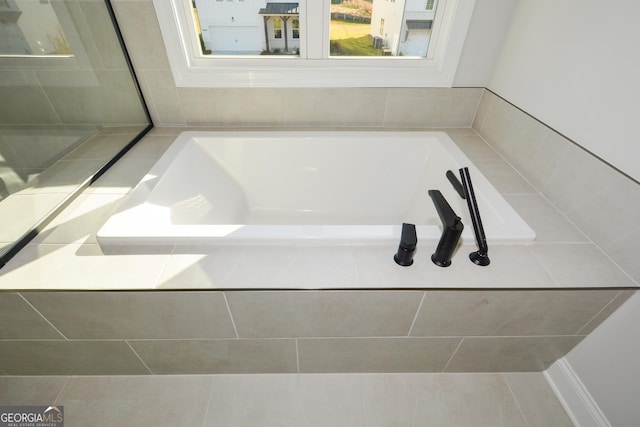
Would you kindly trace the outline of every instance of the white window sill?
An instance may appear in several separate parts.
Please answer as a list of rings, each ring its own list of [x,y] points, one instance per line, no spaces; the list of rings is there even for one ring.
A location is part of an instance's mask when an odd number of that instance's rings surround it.
[[[476,0],[448,0],[446,20],[432,59],[388,57],[364,58],[323,58],[313,59],[313,47],[308,48],[307,58],[291,57],[265,58],[236,58],[202,57],[195,53],[189,34],[189,25],[184,8],[178,6],[181,0],[153,0],[174,79],[177,87],[451,87],[453,82],[474,6]]]

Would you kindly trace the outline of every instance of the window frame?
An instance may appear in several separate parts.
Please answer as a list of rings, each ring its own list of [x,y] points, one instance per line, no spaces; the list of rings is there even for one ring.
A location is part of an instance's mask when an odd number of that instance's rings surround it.
[[[200,51],[200,46],[189,5],[183,0],[152,0],[158,19],[173,76],[177,87],[450,87],[451,88],[476,0],[441,0],[437,13],[441,15],[433,30],[433,45],[429,48],[428,58],[396,57],[329,57],[330,0],[299,0],[300,12],[300,56],[215,56],[204,57]]]

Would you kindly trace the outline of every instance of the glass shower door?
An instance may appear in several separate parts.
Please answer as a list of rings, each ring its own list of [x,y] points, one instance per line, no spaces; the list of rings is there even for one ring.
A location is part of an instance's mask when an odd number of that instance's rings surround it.
[[[100,171],[151,127],[151,122],[130,65],[108,0],[0,0],[0,225],[0,266],[35,234],[63,204],[67,203]]]

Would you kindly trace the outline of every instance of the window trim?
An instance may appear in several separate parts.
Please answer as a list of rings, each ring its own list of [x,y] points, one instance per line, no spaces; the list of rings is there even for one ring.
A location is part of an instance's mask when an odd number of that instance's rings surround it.
[[[435,46],[430,48],[429,58],[389,57],[362,58],[356,57],[328,57],[330,12],[329,1],[300,0],[300,57],[287,56],[275,57],[201,57],[200,46],[193,28],[192,18],[181,0],[152,0],[158,19],[173,76],[177,87],[452,87],[453,81],[476,0],[446,0],[438,9],[443,15],[440,25],[434,26],[434,33],[439,32]],[[310,32],[323,34],[322,39],[307,37]],[[315,21],[308,17],[316,17]]]

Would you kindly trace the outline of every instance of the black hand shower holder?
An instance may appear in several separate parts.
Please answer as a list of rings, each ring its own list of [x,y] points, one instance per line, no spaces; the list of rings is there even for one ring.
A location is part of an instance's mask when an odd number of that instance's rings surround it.
[[[463,198],[466,199],[471,219],[473,225],[476,243],[477,243],[479,250],[470,254],[469,257],[471,261],[480,266],[487,266],[490,264],[490,260],[488,256],[488,247],[475,195],[468,168],[464,167],[459,170],[462,182],[462,186],[464,194]],[[453,182],[448,174],[449,179]]]

